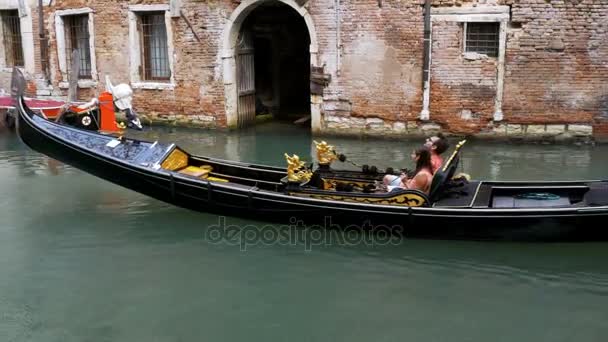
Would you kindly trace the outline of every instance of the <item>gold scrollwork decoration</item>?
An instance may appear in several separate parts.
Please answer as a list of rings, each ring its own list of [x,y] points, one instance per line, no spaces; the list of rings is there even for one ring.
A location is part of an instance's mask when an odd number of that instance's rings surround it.
[[[309,181],[313,173],[305,167],[305,162],[300,160],[299,156],[295,154],[292,156],[290,156],[286,153],[284,153],[287,163],[287,169],[288,181],[293,182],[302,182]]]
[[[300,197],[304,197],[325,200],[339,201],[355,203],[360,203],[382,205],[392,205],[399,206],[418,207],[423,206],[427,203],[424,197],[414,193],[408,193],[400,194],[390,197],[369,197],[349,195],[311,193],[301,192],[291,192],[290,195]]]

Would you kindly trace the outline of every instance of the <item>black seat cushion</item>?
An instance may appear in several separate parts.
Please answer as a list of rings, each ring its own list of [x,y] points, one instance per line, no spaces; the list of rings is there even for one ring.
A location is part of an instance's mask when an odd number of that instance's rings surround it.
[[[454,175],[458,167],[459,163],[460,156],[459,151],[451,160],[449,164],[437,170],[433,177],[430,192],[430,198],[432,202],[438,200],[440,195],[446,188],[448,183]]]

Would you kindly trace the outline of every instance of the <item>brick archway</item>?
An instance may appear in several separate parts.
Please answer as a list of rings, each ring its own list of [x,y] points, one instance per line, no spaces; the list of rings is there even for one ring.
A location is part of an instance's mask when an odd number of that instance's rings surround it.
[[[310,39],[310,62],[312,66],[318,66],[318,47],[316,30],[312,18],[307,10],[299,5],[293,0],[244,0],[232,13],[225,26],[222,37],[222,47],[221,54],[225,95],[225,104],[226,120],[228,127],[233,128],[237,126],[237,105],[238,99],[236,81],[236,61],[235,56],[237,40],[242,25],[246,18],[254,9],[263,4],[274,1],[282,3],[290,7],[302,16],[307,28]],[[311,95],[311,126],[313,131],[320,130],[320,110],[322,102],[319,96]]]

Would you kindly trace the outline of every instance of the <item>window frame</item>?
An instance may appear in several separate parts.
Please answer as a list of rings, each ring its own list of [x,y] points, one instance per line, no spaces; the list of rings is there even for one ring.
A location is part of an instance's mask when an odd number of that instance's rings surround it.
[[[21,68],[25,67],[25,60],[23,42],[23,36],[21,28],[21,21],[18,9],[0,9],[0,39],[2,40],[3,52],[1,57],[3,60],[3,65],[8,68],[16,67]],[[11,26],[5,24],[5,19],[8,17],[17,22],[12,24],[18,29],[18,43],[15,43],[14,36],[16,36],[13,31],[11,34],[12,37],[10,43],[13,45],[10,50],[7,46],[7,42],[5,39],[7,35],[5,31],[6,26]],[[19,57],[14,53],[17,44],[21,52]],[[9,16],[7,12],[14,12],[17,16]],[[13,51],[12,56],[6,53],[9,51]],[[12,63],[9,63],[9,57],[10,57]],[[19,59],[19,63],[15,62]]]
[[[24,62],[24,65],[17,67],[31,74],[35,73],[35,61],[34,36],[28,32],[32,32],[32,18],[30,6],[28,1],[6,0],[0,0],[0,10],[7,10],[9,11],[14,10],[18,11],[21,34],[21,44]],[[0,46],[3,46],[0,50],[0,72],[12,72],[13,67],[6,65],[5,61],[2,28],[0,24]]]
[[[501,23],[496,21],[474,22],[475,21],[469,22],[465,21],[463,27],[463,36],[462,34],[463,42],[463,54],[470,54],[475,53],[488,56],[490,58],[498,58],[500,47],[500,27]],[[496,33],[495,35],[496,39],[495,44],[495,54],[489,54],[485,52],[473,51],[468,50],[469,46],[468,42],[469,42],[469,24],[484,25],[494,25],[496,29]]]
[[[79,46],[79,40],[83,39],[74,36],[74,28],[78,26],[86,27],[86,45],[88,45],[88,58],[86,72],[83,73],[82,64],[82,59],[80,56],[81,62],[81,69],[79,70],[78,79],[92,79],[91,61],[90,40],[90,34],[88,30],[88,23],[89,17],[85,14],[75,14],[71,15],[67,15],[62,18],[64,22],[66,49],[66,71],[70,74],[71,62],[71,56],[73,48]],[[85,21],[85,25],[75,22],[78,20]]]
[[[89,52],[91,68],[91,78],[81,78],[79,74],[78,88],[95,88],[98,82],[98,78],[96,62],[95,45],[94,16],[94,11],[89,8],[80,8],[75,9],[59,10],[55,11],[55,29],[57,48],[57,52],[59,68],[61,75],[61,81],[58,86],[61,88],[69,88],[68,75],[69,70],[68,63],[69,59],[67,55],[67,39],[69,39],[66,34],[65,17],[80,15],[88,15]]]
[[[130,73],[131,87],[135,89],[175,89],[174,55],[173,36],[170,12],[170,6],[167,4],[157,4],[155,5],[133,5],[129,6],[129,43],[130,65]],[[140,16],[152,12],[160,12],[164,13],[164,19],[167,43],[167,51],[169,75],[168,79],[160,80],[145,80],[140,70],[142,66],[142,33],[139,28]]]
[[[139,72],[141,80],[145,82],[170,81],[171,77],[171,71],[169,67],[167,34],[166,29],[166,24],[164,21],[165,14],[162,12],[146,11],[137,14],[138,26],[140,37],[140,68]],[[163,18],[165,46],[160,48],[165,48],[166,60],[162,63],[166,64],[161,67],[162,71],[168,71],[168,76],[154,76],[153,66],[150,65],[154,64],[149,50],[156,50],[152,45],[151,40],[154,40],[153,35],[145,32],[151,29],[144,26],[150,27],[156,24],[152,23],[154,16]]]

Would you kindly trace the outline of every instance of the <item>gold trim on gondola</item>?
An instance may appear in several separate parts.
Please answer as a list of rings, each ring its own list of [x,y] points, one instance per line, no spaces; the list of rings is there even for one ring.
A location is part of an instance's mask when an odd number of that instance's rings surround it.
[[[323,181],[323,190],[335,190],[336,188],[337,183],[334,181],[326,179],[322,179]]]
[[[466,142],[466,140],[462,140],[456,145],[455,149],[450,157],[444,165],[442,171],[442,172],[446,172],[452,161],[458,153],[461,148]]]
[[[408,193],[396,195],[388,198],[355,196],[351,195],[327,194],[323,194],[300,192],[290,192],[289,195],[298,197],[315,198],[313,199],[340,201],[355,203],[373,204],[382,205],[392,205],[412,207],[418,207],[423,206],[427,203],[424,197],[414,193]]]
[[[327,182],[331,183],[334,185],[334,189],[336,184],[353,185],[362,188],[370,184],[374,184],[374,180],[368,181],[358,181],[348,180],[333,178],[324,177],[323,180]]]

